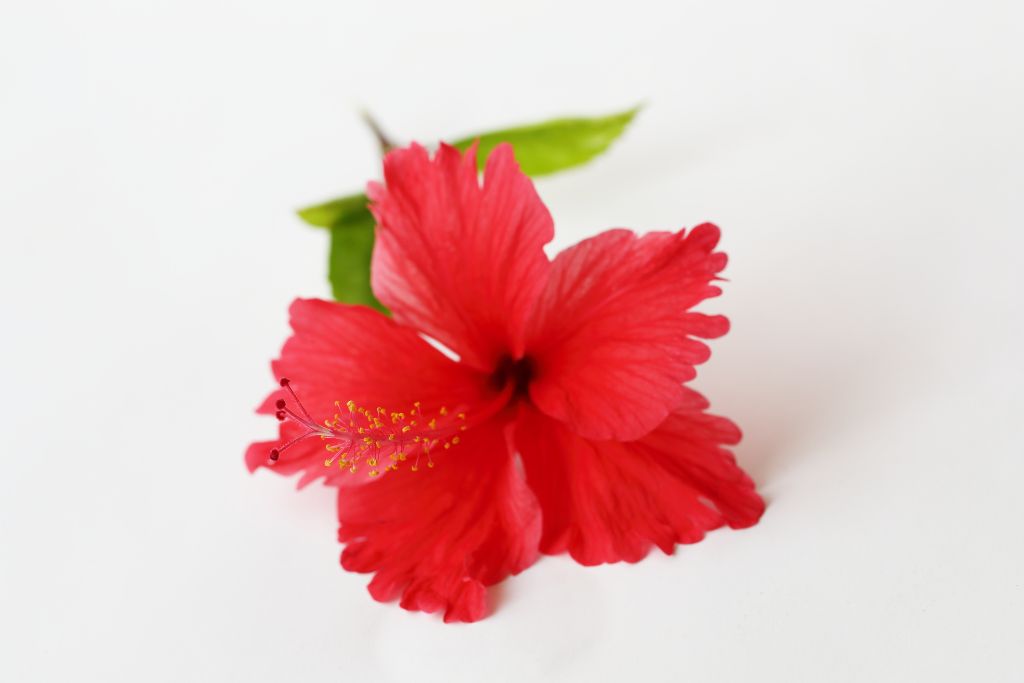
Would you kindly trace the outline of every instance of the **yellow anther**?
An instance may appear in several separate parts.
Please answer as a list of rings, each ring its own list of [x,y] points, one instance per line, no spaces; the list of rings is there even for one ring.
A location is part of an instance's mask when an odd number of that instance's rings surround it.
[[[412,465],[409,469],[413,472],[417,472],[419,468],[418,467],[417,465]]]
[[[375,477],[397,468],[409,458],[412,471],[421,470],[421,455],[427,461],[426,466],[433,469],[436,464],[430,458],[432,448],[441,447],[447,450],[460,443],[459,437],[450,435],[455,428],[443,422],[443,418],[453,414],[452,409],[442,404],[433,417],[424,411],[420,401],[414,401],[409,414],[415,419],[408,419],[405,412],[390,412],[380,405],[373,409],[359,406],[353,399],[343,403],[349,413],[349,418],[343,418],[342,401],[333,401],[337,412],[330,418],[322,420],[327,432],[320,428],[313,434],[320,437],[329,456],[324,461],[325,466],[337,466],[354,474],[361,471]],[[466,412],[456,413],[459,420],[466,421]],[[460,425],[460,429],[467,430],[467,425]],[[394,443],[392,447],[387,447],[387,443]]]

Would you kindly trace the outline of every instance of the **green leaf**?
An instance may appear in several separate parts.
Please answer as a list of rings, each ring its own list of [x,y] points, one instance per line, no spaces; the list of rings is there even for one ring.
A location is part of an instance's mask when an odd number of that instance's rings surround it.
[[[332,286],[332,292],[335,299],[345,303],[366,305],[388,314],[387,310],[374,296],[370,283],[370,269],[374,240],[375,221],[369,211],[364,208],[361,214],[351,214],[343,221],[331,226],[331,238],[328,277]]]
[[[584,164],[606,150],[615,139],[619,137],[641,108],[635,107],[629,110],[607,116],[587,118],[579,117],[555,119],[540,123],[471,136],[453,143],[455,147],[463,151],[479,139],[478,164],[482,170],[489,154],[499,143],[508,142],[513,145],[516,158],[524,173],[530,176],[541,176]]]
[[[318,227],[332,228],[348,221],[370,215],[367,206],[369,200],[365,194],[360,193],[332,200],[327,202],[302,209],[297,212],[302,219],[309,224]]]
[[[328,275],[334,298],[345,303],[366,305],[386,313],[386,308],[375,298],[370,285],[370,265],[374,241],[374,219],[368,208],[368,198],[363,194],[348,196],[303,209],[298,212],[300,217],[309,224],[330,229],[330,245]]]

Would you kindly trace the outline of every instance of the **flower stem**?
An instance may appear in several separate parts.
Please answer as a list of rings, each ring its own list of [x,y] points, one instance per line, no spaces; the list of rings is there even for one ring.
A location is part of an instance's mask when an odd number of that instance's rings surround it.
[[[361,116],[364,122],[370,129],[377,140],[381,151],[381,155],[383,156],[396,146],[390,138],[385,133],[375,118],[366,110],[361,110]]]

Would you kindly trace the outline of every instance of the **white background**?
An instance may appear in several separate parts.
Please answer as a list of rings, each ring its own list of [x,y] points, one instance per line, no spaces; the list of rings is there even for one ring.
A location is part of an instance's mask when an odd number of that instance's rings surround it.
[[[3,2],[0,29],[0,259],[3,458],[0,470],[0,679],[7,681],[905,681],[1024,681],[1024,504],[1022,270],[1024,67],[1021,11],[1017,2],[670,3],[420,2]],[[293,208],[356,189],[379,172],[376,149],[353,111],[369,106],[396,137],[424,141],[564,114],[610,112],[642,101],[648,106],[622,141],[594,165],[538,183],[557,223],[556,249],[610,226],[673,229],[711,219],[721,225],[731,261],[726,295],[708,307],[734,321],[696,385],[746,430],[738,455],[771,502],[761,524],[633,565],[581,568],[565,557],[547,558],[494,592],[498,613],[479,624],[454,626],[370,600],[363,577],[339,569],[332,494],[318,485],[297,495],[286,479],[244,471],[243,447],[275,429],[251,411],[273,384],[267,364],[287,335],[286,308],[293,296],[325,296],[326,233],[300,225]]]

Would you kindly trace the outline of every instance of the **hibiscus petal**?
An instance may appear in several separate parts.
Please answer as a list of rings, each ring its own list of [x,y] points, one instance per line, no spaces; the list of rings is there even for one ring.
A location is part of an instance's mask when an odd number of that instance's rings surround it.
[[[449,347],[466,362],[482,370],[492,370],[499,358],[508,354],[518,356],[522,347],[522,329],[530,308],[544,283],[550,264],[541,247],[553,238],[553,221],[529,180],[519,169],[509,144],[498,145],[488,158],[482,188],[478,181],[474,148],[463,156],[452,147],[443,144],[432,160],[419,144],[391,152],[384,161],[385,185],[371,183],[368,190],[378,224],[372,271],[372,286],[377,297],[390,309],[397,321],[421,330]]]
[[[542,552],[555,553],[567,550],[573,558],[585,565],[642,559],[654,544],[670,555],[676,544],[701,541],[707,531],[726,524],[736,529],[756,524],[764,509],[764,502],[756,492],[752,481],[736,464],[730,452],[722,446],[738,443],[741,433],[730,420],[705,413],[706,401],[697,393],[687,389],[681,407],[646,437],[634,442],[592,441],[576,435],[564,424],[528,407],[523,410],[516,428],[516,442],[524,464],[528,483],[539,499],[543,516]]]
[[[429,612],[444,611],[444,621],[476,621],[486,616],[486,587],[521,571],[536,561],[541,518],[536,501],[517,470],[501,425],[493,420],[464,433],[463,443],[437,456],[437,466],[417,472],[406,469],[388,473],[370,484],[338,490],[339,540],[347,544],[340,561],[347,571],[377,572],[367,589],[379,602],[400,599],[403,609]]]
[[[272,449],[279,448],[299,436],[304,430],[301,426],[292,422],[285,422],[280,425],[278,439],[269,441],[254,442],[248,448],[245,454],[246,465],[251,473],[261,467],[267,467],[277,473],[286,476],[302,472],[298,485],[301,488],[321,477],[329,481],[340,478],[343,473],[336,469],[331,469],[324,466],[324,460],[328,454],[325,450],[323,442],[319,439],[312,438],[299,441],[280,453],[279,460],[271,465],[267,460]]]
[[[627,230],[610,230],[558,254],[528,324],[526,344],[536,377],[529,387],[530,397],[545,413],[569,423],[578,433],[588,438],[628,440],[639,438],[661,423],[682,398],[681,383],[695,376],[694,366],[708,359],[709,349],[693,337],[714,338],[728,331],[728,319],[687,311],[702,300],[720,294],[720,289],[711,283],[726,264],[726,254],[713,252],[719,237],[719,228],[706,223],[687,233],[653,233],[640,237]]]
[[[372,410],[379,406],[389,411],[405,411],[419,400],[427,410],[444,404],[452,408],[462,406],[471,411],[482,399],[487,389],[485,377],[449,359],[429,344],[416,332],[369,308],[313,299],[298,299],[291,305],[290,314],[293,333],[272,365],[275,378],[287,377],[305,407],[318,423],[336,413],[335,400],[344,405],[349,399]],[[300,486],[323,476],[339,477],[339,470],[326,468],[323,463],[328,455],[320,438],[310,438],[290,446],[270,468],[282,474],[304,471]],[[298,424],[288,421],[281,424],[277,441],[252,443],[245,455],[250,471],[266,464],[270,449],[282,445],[304,431]],[[291,403],[291,395],[279,388],[265,400],[257,412],[271,414],[276,411],[275,402],[282,397]]]

